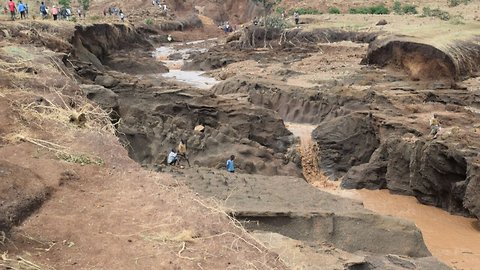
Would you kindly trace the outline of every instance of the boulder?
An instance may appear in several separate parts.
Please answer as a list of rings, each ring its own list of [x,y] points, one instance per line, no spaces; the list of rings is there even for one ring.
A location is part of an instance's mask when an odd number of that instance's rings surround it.
[[[334,178],[338,178],[342,176],[352,167],[369,162],[371,156],[378,147],[380,143],[374,128],[371,117],[362,113],[354,113],[344,116],[338,117],[328,121],[325,121],[313,131],[313,138],[319,147],[319,167],[323,169],[326,173]]]

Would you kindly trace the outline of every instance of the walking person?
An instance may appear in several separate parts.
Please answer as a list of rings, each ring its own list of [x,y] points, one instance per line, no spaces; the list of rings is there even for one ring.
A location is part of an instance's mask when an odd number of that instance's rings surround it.
[[[20,19],[26,19],[26,10],[25,5],[21,2],[23,1],[19,1],[18,6],[18,10],[20,14]]]
[[[227,160],[226,164],[226,168],[228,172],[233,173],[235,172],[235,167],[234,162],[235,156],[233,155],[231,155],[230,159]]]
[[[300,24],[299,23],[300,16],[298,12],[294,12],[294,20],[296,25]]]
[[[42,17],[44,20],[47,16],[48,15],[47,8],[44,2],[41,2],[40,9],[41,15],[42,13]]]
[[[28,3],[25,3],[25,10],[26,18],[28,18],[29,12],[29,8]]]
[[[16,6],[14,2],[12,1],[14,0],[10,0],[8,4],[9,12],[10,10],[11,20],[13,21],[15,20],[16,12]]]
[[[53,16],[53,20],[56,21],[58,17],[58,10],[54,4],[51,10],[52,16]]]

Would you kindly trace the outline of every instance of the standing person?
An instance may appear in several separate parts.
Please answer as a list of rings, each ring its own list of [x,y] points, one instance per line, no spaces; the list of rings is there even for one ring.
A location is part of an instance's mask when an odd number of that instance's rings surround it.
[[[15,18],[16,12],[15,14],[16,9],[15,2],[14,4],[13,0],[10,0],[8,4],[9,12],[10,10],[11,20],[14,21],[15,19]]]
[[[179,144],[177,148],[177,152],[180,157],[186,160],[189,166],[190,166],[189,160],[187,154],[187,148],[185,140],[181,139]]]
[[[125,16],[122,10],[119,11],[121,21],[124,22]]]
[[[25,8],[26,18],[28,18],[29,12],[29,8],[28,3],[25,3]]]
[[[430,120],[430,124],[431,130],[430,135],[433,136],[433,139],[436,139],[439,131],[440,130],[440,126],[439,121],[437,117],[437,114],[433,114],[432,118]]]
[[[53,16],[53,20],[56,21],[58,17],[58,10],[54,4],[51,10],[52,16]]]
[[[233,173],[235,172],[235,167],[234,162],[235,156],[233,155],[231,155],[230,159],[227,160],[226,164],[226,168],[228,172]]]
[[[18,10],[20,14],[20,19],[26,19],[26,10],[25,5],[21,2],[23,1],[19,1],[18,6]]]
[[[300,16],[298,12],[295,11],[294,14],[294,18],[296,26],[297,25],[299,24],[299,16]]]
[[[80,19],[81,19],[82,13],[82,11],[79,7],[77,10],[77,14],[79,18]]]
[[[42,17],[44,20],[47,16],[48,15],[46,6],[44,2],[41,2],[40,9],[41,15],[42,13]]]

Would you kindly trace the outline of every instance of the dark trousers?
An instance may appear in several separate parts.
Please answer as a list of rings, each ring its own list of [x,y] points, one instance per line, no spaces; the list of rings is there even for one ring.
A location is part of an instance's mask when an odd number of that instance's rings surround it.
[[[59,14],[54,14],[53,17],[53,18],[56,22],[58,15]]]

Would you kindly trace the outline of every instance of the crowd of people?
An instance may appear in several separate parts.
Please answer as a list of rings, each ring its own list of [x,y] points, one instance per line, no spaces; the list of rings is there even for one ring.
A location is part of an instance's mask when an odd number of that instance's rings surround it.
[[[73,15],[72,11],[70,7],[58,7],[54,4],[50,9],[45,3],[41,1],[39,9],[40,16],[44,19],[48,19],[51,15],[52,20],[70,20]],[[4,8],[4,14],[9,14],[12,21],[17,20],[19,15],[19,19],[23,20],[29,18],[29,4],[20,0],[17,4],[13,0],[9,0],[8,4]],[[77,14],[79,18],[85,15],[83,11],[78,7]]]

